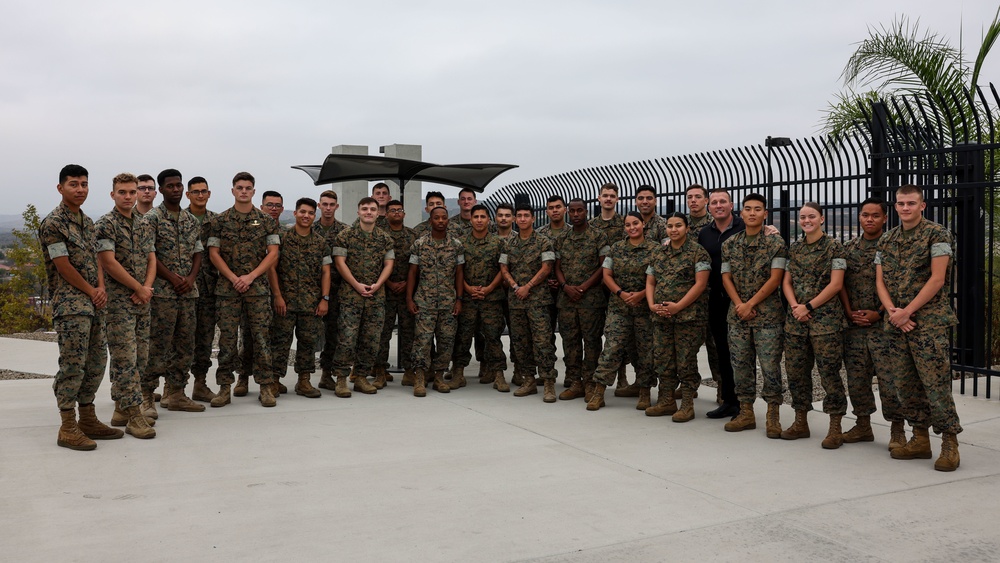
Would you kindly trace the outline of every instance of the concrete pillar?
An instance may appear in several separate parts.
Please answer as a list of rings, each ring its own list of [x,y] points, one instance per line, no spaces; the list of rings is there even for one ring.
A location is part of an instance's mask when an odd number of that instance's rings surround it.
[[[331,184],[330,188],[337,192],[340,206],[337,213],[337,218],[341,221],[350,225],[357,219],[357,213],[358,203],[361,199],[370,195],[368,191],[368,182],[364,180],[356,180],[341,183]],[[368,145],[338,145],[331,148],[331,154],[368,155]]]
[[[412,227],[421,222],[424,205],[421,182],[417,181],[411,181],[406,184],[403,202],[406,215],[404,222],[406,226]],[[419,161],[422,160],[422,145],[394,144],[380,147],[380,152],[388,157]],[[390,185],[390,193],[394,199],[399,199],[400,193],[397,179],[385,178],[386,183]]]

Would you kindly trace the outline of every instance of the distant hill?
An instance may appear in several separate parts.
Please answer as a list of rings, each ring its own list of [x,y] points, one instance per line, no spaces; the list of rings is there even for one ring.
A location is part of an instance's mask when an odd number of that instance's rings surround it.
[[[19,215],[0,215],[0,246],[9,246],[14,242],[14,238],[12,232],[15,229],[22,229],[24,226],[23,218]]]

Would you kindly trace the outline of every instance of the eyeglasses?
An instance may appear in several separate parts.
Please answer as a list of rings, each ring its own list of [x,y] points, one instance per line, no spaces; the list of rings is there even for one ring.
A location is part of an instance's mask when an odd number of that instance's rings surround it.
[[[211,191],[204,189],[200,189],[198,190],[190,190],[189,189],[188,194],[192,196],[199,197],[208,195]]]
[[[403,214],[404,210],[403,209],[395,208],[396,209],[391,209],[387,210],[387,213],[396,214]]]
[[[279,203],[267,203],[262,206],[266,209],[283,209],[283,204]]]
[[[143,186],[136,188],[141,192],[148,192],[155,191],[155,187],[147,186]]]

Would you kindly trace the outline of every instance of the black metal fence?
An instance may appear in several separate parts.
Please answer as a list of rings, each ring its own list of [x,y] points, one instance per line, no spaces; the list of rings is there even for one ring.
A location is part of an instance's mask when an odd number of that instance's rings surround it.
[[[547,221],[543,212],[549,195],[583,199],[594,213],[598,213],[597,198],[600,186],[610,181],[619,187],[619,213],[634,209],[635,190],[641,185],[652,185],[658,192],[658,213],[686,210],[685,189],[692,184],[728,189],[736,203],[750,192],[762,193],[770,203],[770,220],[788,241],[798,236],[798,209],[809,200],[824,207],[828,233],[845,241],[859,234],[857,219],[860,201],[873,194],[892,202],[896,187],[911,183],[924,187],[928,218],[949,227],[956,236],[957,250],[951,295],[961,323],[952,334],[952,368],[961,377],[963,394],[970,378],[973,395],[978,396],[982,382],[988,399],[992,393],[992,377],[1000,376],[1000,335],[997,330],[1000,314],[994,310],[995,297],[1000,297],[999,273],[994,268],[995,256],[1000,254],[1000,244],[994,226],[995,212],[1000,206],[1000,145],[997,133],[1000,98],[991,83],[988,94],[979,89],[955,94],[947,104],[922,96],[891,98],[866,110],[868,122],[858,124],[854,133],[837,138],[819,137],[796,139],[769,137],[760,145],[590,168],[506,185],[492,194],[484,203],[493,208],[500,202],[526,203],[534,207],[539,225]],[[890,227],[896,223],[895,215],[890,213]]]

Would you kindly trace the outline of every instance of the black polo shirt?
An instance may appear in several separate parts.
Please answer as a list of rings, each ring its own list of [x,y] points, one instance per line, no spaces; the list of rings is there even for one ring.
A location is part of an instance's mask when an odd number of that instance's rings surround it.
[[[732,236],[745,230],[745,224],[741,218],[734,214],[732,221],[726,229],[720,232],[714,220],[701,229],[697,241],[704,247],[711,257],[711,270],[709,284],[711,294],[726,295],[722,284],[721,271],[721,255],[723,242]]]

